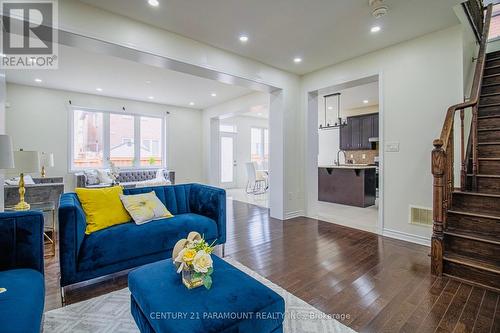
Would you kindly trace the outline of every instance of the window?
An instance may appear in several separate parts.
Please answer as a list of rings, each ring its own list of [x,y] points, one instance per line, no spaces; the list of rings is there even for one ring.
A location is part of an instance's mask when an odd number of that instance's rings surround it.
[[[500,38],[500,4],[495,4],[493,7],[493,11],[490,25],[490,29],[488,39],[491,40]]]
[[[157,118],[141,117],[141,121],[140,125],[141,129],[140,133],[141,141],[142,145],[140,151],[140,166],[161,166],[162,164],[161,152],[162,150],[161,140],[163,131],[162,130],[162,123],[157,121]]]
[[[110,138],[110,152],[109,157],[116,167],[134,167],[134,162],[135,151],[134,144],[134,118],[129,116],[128,118],[118,114],[109,114]]]
[[[220,124],[219,130],[220,132],[231,133],[237,133],[237,129],[236,125],[226,124]]]
[[[264,128],[251,128],[251,161],[256,163],[259,169],[268,169],[269,161],[269,144],[268,129]]]
[[[103,136],[103,114],[78,110],[74,110],[73,119],[73,166],[78,169],[85,168],[101,168],[104,164],[104,158],[103,151],[104,147]]]
[[[165,165],[164,143],[165,133],[164,118],[138,115],[125,115],[117,113],[90,110],[72,109],[73,124],[70,135],[72,139],[71,164],[71,170],[76,170],[90,168],[104,168],[109,167],[109,160],[117,167],[133,168],[138,167],[157,167]]]

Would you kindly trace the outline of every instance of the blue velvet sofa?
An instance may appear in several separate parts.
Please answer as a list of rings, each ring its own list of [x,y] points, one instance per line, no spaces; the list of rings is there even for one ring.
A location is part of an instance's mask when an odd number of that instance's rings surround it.
[[[137,225],[132,221],[95,232],[89,235],[85,235],[86,221],[85,215],[76,193],[66,193],[61,196],[59,211],[59,238],[61,281],[61,288],[80,282],[100,277],[171,257],[174,245],[179,239],[187,237],[189,232],[196,231],[204,235],[206,240],[210,242],[216,240],[218,244],[224,244],[226,240],[226,195],[224,190],[200,184],[185,184],[179,185],[125,189],[123,194],[136,194],[154,191],[159,198],[174,216],[173,218],[156,220],[142,225]]]
[[[6,292],[0,293],[0,331],[4,333],[18,332],[29,333],[39,333],[41,329],[41,324],[44,306],[45,288],[44,284],[43,233],[44,222],[42,213],[29,211],[25,212],[18,212],[0,213],[0,288],[6,288]]]

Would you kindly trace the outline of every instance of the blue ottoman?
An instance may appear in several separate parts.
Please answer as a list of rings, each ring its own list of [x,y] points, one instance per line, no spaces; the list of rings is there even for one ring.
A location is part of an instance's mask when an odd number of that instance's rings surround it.
[[[212,256],[214,263],[213,284],[211,289],[207,291],[204,287],[188,290],[181,282],[181,277],[176,272],[171,259],[161,261],[138,268],[129,273],[128,284],[131,294],[131,312],[139,328],[142,333],[180,333],[208,333],[212,332],[237,333],[279,333],[283,331],[282,325],[285,307],[283,298],[270,289],[246,274],[216,256]]]

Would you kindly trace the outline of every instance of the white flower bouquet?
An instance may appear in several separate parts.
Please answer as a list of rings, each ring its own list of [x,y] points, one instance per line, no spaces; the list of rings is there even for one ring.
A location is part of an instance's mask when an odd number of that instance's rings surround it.
[[[182,282],[189,290],[203,285],[206,289],[210,289],[212,284],[213,262],[211,256],[214,247],[215,241],[211,244],[208,244],[202,236],[196,232],[191,232],[188,236],[188,238],[179,240],[176,244],[173,251],[173,261],[177,268],[177,273],[182,273]]]

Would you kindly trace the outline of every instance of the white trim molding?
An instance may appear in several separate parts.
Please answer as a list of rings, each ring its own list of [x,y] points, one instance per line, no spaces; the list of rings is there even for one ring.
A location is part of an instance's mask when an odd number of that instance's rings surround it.
[[[384,228],[382,234],[383,236],[409,242],[430,247],[431,243],[430,236],[429,238],[403,232],[391,229]]]
[[[302,210],[297,210],[299,211],[286,212],[284,218],[284,220],[287,220],[299,217],[303,217],[305,216],[305,212]]]

